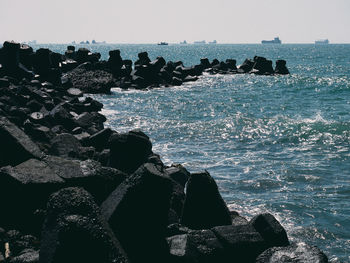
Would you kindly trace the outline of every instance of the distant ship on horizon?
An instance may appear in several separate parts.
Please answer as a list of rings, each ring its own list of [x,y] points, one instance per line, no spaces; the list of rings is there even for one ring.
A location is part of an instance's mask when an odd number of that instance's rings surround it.
[[[275,37],[274,40],[262,40],[261,43],[264,44],[280,44],[283,42],[278,38],[280,37]]]
[[[162,42],[158,43],[158,45],[168,45],[168,43],[166,42]]]
[[[316,44],[329,44],[329,40],[327,39],[318,39],[320,40],[316,40],[315,43]]]
[[[197,44],[206,44],[206,41],[204,40],[200,41],[195,41],[192,43]]]
[[[187,44],[187,41],[185,39],[182,43],[181,41],[180,44]]]
[[[214,40],[210,42],[208,43],[210,44],[217,44],[217,42],[218,41]]]

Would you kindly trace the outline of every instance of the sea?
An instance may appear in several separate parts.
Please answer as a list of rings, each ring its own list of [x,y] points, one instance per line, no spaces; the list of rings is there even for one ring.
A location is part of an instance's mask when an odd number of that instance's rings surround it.
[[[231,210],[235,210],[248,219],[260,213],[272,213],[286,229],[291,242],[304,242],[317,246],[325,252],[331,262],[350,262],[350,45],[336,44],[323,45],[305,44],[264,45],[258,44],[221,44],[191,45],[171,44],[164,46],[153,44],[107,44],[102,45],[76,45],[101,53],[103,59],[107,59],[109,50],[120,49],[122,58],[136,60],[138,52],[147,51],[151,60],[161,55],[167,60],[177,61],[181,60],[185,66],[198,65],[201,58],[225,60],[230,58],[236,59],[239,66],[246,59],[259,55],[272,60],[285,59],[291,74],[286,76],[228,75],[213,75],[205,74],[197,81],[177,87],[162,87],[149,90],[122,90],[117,87],[112,89],[112,95],[92,95],[105,105],[102,112],[107,118],[106,125],[121,133],[134,129],[142,129],[151,139],[154,152],[159,154],[165,164],[181,163],[191,172],[207,170],[215,179],[222,195]],[[54,51],[65,52],[66,45],[33,45],[34,48],[47,47]]]

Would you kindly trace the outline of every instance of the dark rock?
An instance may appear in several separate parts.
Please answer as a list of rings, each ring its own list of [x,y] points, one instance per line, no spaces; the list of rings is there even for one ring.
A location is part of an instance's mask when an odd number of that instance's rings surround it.
[[[0,140],[1,144],[0,151],[0,167],[3,166],[10,165],[14,166],[31,158],[36,158],[40,159],[44,155],[38,147],[24,132],[4,117],[0,117]]]
[[[74,88],[69,88],[67,91],[67,93],[71,96],[75,96],[79,97],[83,95],[82,91],[80,89]]]
[[[170,253],[175,263],[176,262],[200,262],[224,262],[224,250],[222,246],[219,241],[211,230],[202,230],[198,231],[192,231],[187,234],[178,235],[167,238],[168,243],[170,248]]]
[[[79,48],[77,52],[76,53],[76,61],[80,64],[84,63],[89,61],[89,57],[90,51],[88,49],[84,48]]]
[[[115,76],[121,76],[121,70],[123,63],[123,61],[120,55],[120,50],[112,50],[108,52],[110,53],[109,54],[108,65],[110,69]]]
[[[212,229],[215,234],[223,246],[225,250],[225,258],[232,260],[234,262],[255,262],[256,257],[269,247],[258,232],[250,225],[241,225],[239,226],[219,226]]]
[[[267,243],[269,247],[278,246],[288,246],[289,244],[288,238],[286,232],[279,222],[275,219],[275,217],[270,214],[266,213],[267,214],[261,214],[256,216],[251,219],[250,223],[260,234],[264,239]]]
[[[301,262],[316,263],[328,263],[328,259],[326,255],[315,246],[311,246],[305,243],[301,242],[290,245],[286,247],[276,247],[270,248],[259,255],[255,262],[258,263],[297,263]]]
[[[0,169],[0,200],[7,200],[7,202],[2,203],[2,208],[7,213],[3,213],[0,219],[6,225],[19,229],[23,229],[33,231],[37,231],[41,226],[40,222],[36,222],[33,213],[37,208],[45,206],[49,194],[58,189],[64,182],[48,165],[41,161],[35,159],[31,159],[14,167],[7,166]]]
[[[6,261],[4,256],[0,250],[0,263],[5,263]]]
[[[27,250],[22,251],[18,256],[14,257],[9,260],[9,263],[39,263],[39,251],[30,249],[25,249]]]
[[[228,209],[218,190],[216,183],[207,171],[203,173],[195,173],[191,175],[187,183],[186,194],[181,223],[192,229],[207,229],[215,226],[226,225],[231,225],[232,222],[229,210]]]
[[[188,180],[190,176],[190,173],[180,164],[176,164],[166,169],[166,171],[170,178],[177,182],[184,187]]]
[[[264,74],[273,74],[274,72],[273,68],[272,67],[272,61],[267,59],[263,57],[255,56],[254,59],[253,73],[261,75]]]
[[[78,262],[99,262],[103,263],[118,262],[124,263],[129,261],[123,251],[114,235],[100,214],[99,209],[90,194],[81,188],[65,188],[52,195],[48,203],[47,213],[47,217],[43,226],[40,253],[40,262],[44,263],[57,262],[75,263]]]
[[[213,61],[211,63],[211,67],[216,66],[214,65],[219,65],[220,63],[221,62],[217,59],[213,59]]]
[[[232,213],[232,211],[230,211],[232,220],[232,225],[237,226],[243,225],[247,225],[248,224],[248,220],[245,218],[239,215],[238,216],[238,212],[237,215],[235,211],[235,213]]]
[[[61,125],[66,128],[68,129],[72,129],[76,127],[76,124],[74,120],[73,121],[73,117],[65,108],[65,103],[60,103],[51,110],[49,114],[53,125]]]
[[[114,134],[110,136],[109,144],[110,154],[110,159],[109,166],[116,168],[122,171],[127,173],[131,173],[135,171],[138,167],[145,163],[148,157],[152,152],[152,144],[148,136],[139,130],[135,130],[124,134]]]
[[[60,157],[53,156],[49,156],[44,159],[45,163],[58,175],[63,178],[68,186],[77,186],[82,187],[94,196],[95,200],[99,203],[105,200],[112,191],[126,178],[126,174],[123,173],[114,168],[106,167],[101,166],[101,164],[95,161],[91,160],[82,161],[65,159]]]
[[[183,81],[184,82],[188,82],[197,81],[199,78],[196,76],[188,76],[184,78]]]
[[[243,73],[247,73],[251,71],[252,70],[254,65],[254,61],[249,59],[246,59],[243,63],[243,64],[239,66],[239,69],[243,71]]]
[[[226,63],[229,69],[232,70],[237,70],[236,64],[236,60],[234,59],[226,59]]]
[[[202,58],[200,61],[200,63],[203,68],[204,69],[211,68],[211,65],[208,58]]]
[[[106,128],[94,134],[89,137],[89,145],[94,147],[98,150],[100,151],[107,148],[109,139],[113,132],[110,128]]]
[[[4,78],[0,78],[0,88],[9,87],[10,83],[8,79]]]
[[[120,185],[116,189],[101,206],[102,213],[108,221],[115,234],[132,261],[133,262],[167,262],[168,249],[167,244],[165,239],[172,184],[169,178],[165,176],[157,170],[156,166],[152,164],[145,164]],[[140,215],[142,215],[142,224],[140,221]]]
[[[111,88],[116,86],[115,80],[112,74],[103,70],[93,70],[89,64],[84,63],[78,66],[78,67],[67,73],[67,76],[70,80],[74,88],[77,88],[84,92],[89,93],[105,93],[109,94]]]
[[[72,70],[78,66],[79,65],[78,62],[72,59],[67,59],[61,63],[62,70],[63,72],[67,72]]]
[[[135,61],[135,66],[138,65],[148,65],[151,61],[148,56],[148,53],[146,52],[142,52],[138,54],[138,59],[139,60]]]
[[[286,61],[284,60],[277,60],[276,62],[275,73],[277,74],[281,74],[285,75],[286,74],[290,74],[290,73],[286,66]]]
[[[51,142],[51,151],[50,149],[51,154],[64,157],[75,157],[79,155],[79,149],[81,146],[79,140],[72,135],[68,133],[64,133],[57,135]]]
[[[23,65],[28,69],[31,69],[32,67],[32,62],[31,57],[33,54],[33,50],[30,46],[25,44],[21,44],[19,52],[19,62]]]
[[[181,86],[183,82],[181,81],[183,80],[177,77],[173,77],[172,80],[171,84],[175,86]]]

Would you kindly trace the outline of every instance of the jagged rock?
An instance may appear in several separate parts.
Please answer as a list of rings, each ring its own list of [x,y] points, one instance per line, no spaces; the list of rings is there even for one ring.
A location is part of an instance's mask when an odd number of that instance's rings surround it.
[[[267,243],[269,247],[278,246],[288,246],[289,244],[287,234],[285,230],[281,225],[275,218],[274,216],[268,213],[264,213],[266,214],[261,214],[256,216],[251,219],[250,223],[260,234],[264,239]]]
[[[131,173],[135,171],[138,167],[145,163],[148,157],[152,152],[152,144],[150,141],[148,136],[139,130],[135,130],[124,134],[115,134],[111,135],[109,142],[110,155],[110,159],[109,166],[116,168],[122,171],[127,173]]]
[[[79,156],[79,149],[82,145],[80,144],[79,140],[72,135],[68,133],[64,133],[57,135],[51,142],[51,147],[50,152],[54,155],[65,157],[74,157]]]
[[[228,226],[222,226],[214,227],[212,230],[223,246],[225,250],[225,258],[233,262],[240,262],[251,263],[255,262],[256,257],[268,248],[267,244],[258,232],[250,225],[245,225],[235,226],[232,225]]]
[[[177,77],[173,77],[171,83],[172,85],[177,86],[181,86],[183,82],[182,79],[181,79]]]
[[[41,161],[35,159],[31,159],[13,167],[7,166],[0,169],[0,200],[8,200],[2,203],[2,209],[7,212],[2,214],[0,221],[4,221],[5,225],[26,229],[30,229],[30,231],[36,231],[40,224],[41,223],[35,221],[33,213],[37,208],[44,207],[47,201],[49,194],[61,187],[64,182],[48,165]]]
[[[283,75],[287,74],[291,74],[290,73],[287,67],[286,66],[286,61],[284,60],[277,60],[276,63],[275,71],[273,71],[277,74],[281,74]]]
[[[94,70],[89,62],[82,64],[77,67],[71,71],[67,73],[67,76],[70,80],[74,88],[77,88],[84,92],[89,93],[105,93],[109,94],[111,88],[117,86],[114,79],[112,74],[103,70]]]
[[[231,215],[232,223],[232,225],[237,226],[242,225],[246,225],[248,224],[248,220],[245,218],[235,213],[232,213],[232,211],[230,211]]]
[[[33,48],[26,44],[21,44],[19,52],[19,62],[24,65],[27,69],[31,69],[32,67],[32,62],[31,57],[33,54]]]
[[[116,262],[125,263],[129,261],[118,241],[100,214],[99,209],[90,194],[81,188],[65,188],[51,195],[49,202],[48,201],[47,216],[43,227],[40,254],[40,263],[63,262],[67,263],[86,262],[98,262],[105,263]]]
[[[112,50],[108,52],[110,53],[109,54],[108,65],[110,69],[115,76],[120,76],[121,74],[121,70],[123,63],[123,61],[120,55],[120,50]]]
[[[31,158],[36,158],[40,159],[44,155],[38,147],[24,132],[6,118],[0,116],[0,140],[1,144],[0,151],[0,167],[3,166],[10,165],[14,166]]]
[[[211,230],[201,230],[197,231],[191,231],[190,233],[178,235],[167,238],[168,243],[170,248],[170,253],[174,262],[202,263],[207,262],[224,262],[224,250],[222,246],[219,241]]]
[[[226,225],[231,225],[232,222],[230,214],[225,202],[222,198],[219,192],[215,181],[207,171],[203,173],[195,173],[191,175],[187,183],[186,193],[186,197],[182,214],[181,223],[192,229],[207,229],[215,226]]]
[[[258,263],[298,263],[302,262],[313,263],[328,263],[328,259],[326,255],[315,246],[311,246],[303,242],[295,243],[286,247],[274,247],[269,249],[265,251],[260,255],[257,258],[255,262]]]
[[[143,65],[147,65],[151,62],[148,56],[148,53],[146,52],[140,52],[138,55],[138,59],[139,60],[135,61],[135,66]]]
[[[166,171],[170,177],[184,187],[188,180],[190,176],[190,173],[180,164],[176,164],[166,169]]]
[[[135,173],[128,177],[127,180],[120,184],[101,206],[102,215],[106,218],[121,244],[133,262],[167,262],[168,250],[165,238],[168,219],[168,213],[172,188],[172,184],[169,178],[157,170],[154,164],[147,163],[139,168]],[[140,215],[143,217],[140,222]]]
[[[51,119],[52,120],[50,120],[53,125],[61,125],[67,129],[72,129],[77,126],[76,125],[75,121],[73,120],[73,116],[64,108],[65,104],[66,103],[61,103],[57,105],[50,111],[49,115]]]

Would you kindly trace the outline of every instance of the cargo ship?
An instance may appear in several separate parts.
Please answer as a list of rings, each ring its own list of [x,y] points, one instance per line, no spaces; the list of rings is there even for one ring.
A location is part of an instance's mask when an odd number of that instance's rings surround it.
[[[262,40],[261,43],[264,44],[280,44],[282,43],[280,39],[278,38],[280,37],[275,37],[274,40]]]
[[[329,44],[329,40],[327,39],[319,39],[321,40],[317,40],[316,39],[315,44],[319,45],[317,44],[322,44],[320,45],[325,44]]]

